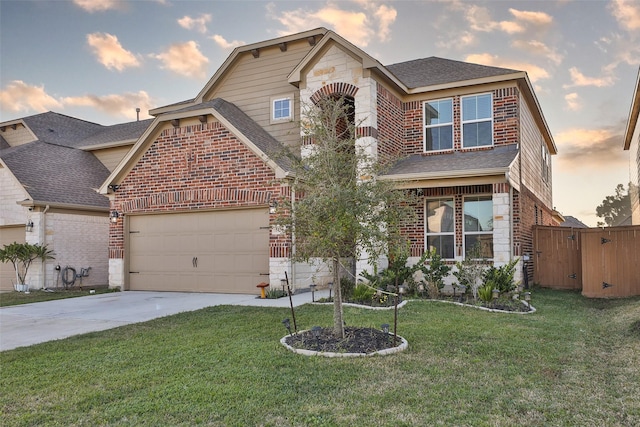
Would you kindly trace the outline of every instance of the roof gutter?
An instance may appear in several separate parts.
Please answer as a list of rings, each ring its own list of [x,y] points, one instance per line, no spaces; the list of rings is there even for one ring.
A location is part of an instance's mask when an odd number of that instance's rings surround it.
[[[508,173],[508,168],[500,167],[502,168],[478,169],[474,169],[462,171],[444,171],[421,173],[383,175],[378,178],[387,181],[409,181],[428,180],[445,179],[470,177],[489,176],[504,175]]]
[[[18,201],[15,203],[24,207],[42,207],[48,209],[58,209],[79,210],[91,212],[109,212],[109,207],[103,207],[82,205],[78,204],[66,203],[55,203],[44,201],[26,199],[28,200]]]

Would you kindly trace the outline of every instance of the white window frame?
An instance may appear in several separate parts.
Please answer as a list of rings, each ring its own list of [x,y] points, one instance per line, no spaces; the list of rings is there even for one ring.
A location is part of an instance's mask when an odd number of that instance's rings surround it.
[[[423,102],[423,152],[428,153],[451,151],[454,147],[454,143],[453,139],[454,135],[453,110],[453,98],[444,98],[440,99],[428,100]],[[451,101],[451,122],[441,123],[430,125],[427,124],[427,112],[426,110],[429,103],[441,102],[444,101]],[[435,149],[427,150],[427,133],[428,129],[443,127],[450,126],[451,130],[451,147],[443,149]]]
[[[467,252],[466,241],[466,237],[469,235],[491,235],[492,252],[495,257],[494,236],[494,232],[495,228],[492,224],[492,231],[466,231],[465,210],[465,204],[468,199],[473,198],[489,198],[491,202],[492,206],[492,218],[493,216],[493,203],[494,199],[492,194],[475,194],[473,195],[469,195],[463,196],[462,205],[462,234],[463,258],[466,257]],[[487,259],[491,260],[494,258],[489,258]]]
[[[455,201],[455,197],[437,197],[433,198],[429,198],[425,199],[423,211],[424,211],[424,234],[425,250],[430,250],[428,243],[428,236],[451,236],[453,245],[453,252],[452,257],[444,257],[442,253],[437,252],[443,259],[448,260],[454,260],[456,257],[456,222]],[[453,212],[453,230],[450,232],[429,232],[428,221],[428,203],[434,201],[451,201]]]
[[[470,95],[462,96],[460,100],[460,122],[461,144],[462,148],[475,148],[490,147],[494,145],[494,126],[493,103],[493,94],[490,92],[486,93],[481,93]],[[464,125],[474,123],[480,123],[483,122],[490,122],[490,144],[478,145],[470,146],[468,147],[464,145],[465,138],[464,137]],[[474,119],[470,120],[464,120],[464,100],[472,97],[476,98],[487,95],[490,97],[490,111],[491,113],[489,118]]]
[[[542,179],[546,184],[550,184],[550,174],[551,170],[550,161],[550,153],[543,139],[541,146],[541,169]]]
[[[272,124],[293,121],[294,119],[294,96],[295,95],[291,94],[284,95],[274,96],[270,98],[270,123]],[[289,107],[289,116],[276,117],[276,102],[288,101]]]

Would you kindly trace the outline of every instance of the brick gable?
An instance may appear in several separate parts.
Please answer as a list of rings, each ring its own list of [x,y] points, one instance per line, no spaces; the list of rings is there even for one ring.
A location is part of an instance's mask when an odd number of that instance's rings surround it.
[[[124,214],[139,213],[186,211],[201,209],[236,208],[266,206],[272,198],[280,197],[282,187],[276,180],[274,171],[218,121],[203,124],[164,129],[121,183],[111,207]],[[122,258],[124,245],[122,224],[118,223],[110,226],[110,258]]]

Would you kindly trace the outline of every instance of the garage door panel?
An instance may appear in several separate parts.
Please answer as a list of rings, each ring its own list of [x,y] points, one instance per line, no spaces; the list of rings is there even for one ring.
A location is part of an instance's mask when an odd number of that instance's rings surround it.
[[[245,209],[240,210],[133,216],[129,216],[130,235],[128,251],[130,270],[140,273],[130,274],[129,289],[142,290],[164,290],[200,292],[256,293],[255,285],[266,278],[260,274],[269,272],[268,209]]]

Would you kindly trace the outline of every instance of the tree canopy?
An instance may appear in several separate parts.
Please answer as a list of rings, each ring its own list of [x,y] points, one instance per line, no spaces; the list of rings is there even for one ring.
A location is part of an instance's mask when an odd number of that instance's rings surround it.
[[[403,239],[399,229],[414,211],[410,206],[410,196],[405,192],[396,190],[393,182],[377,179],[389,163],[375,157],[356,137],[357,125],[353,118],[353,103],[344,98],[327,97],[306,109],[305,120],[302,125],[307,138],[313,142],[303,156],[290,156],[296,176],[291,185],[295,201],[283,200],[282,207],[288,214],[279,216],[278,223],[290,231],[295,247],[291,257],[295,261],[308,261],[313,258],[320,258],[332,266],[334,286],[334,333],[344,337],[342,313],[342,298],[340,290],[340,263],[347,259],[361,257],[365,254],[370,259],[376,260],[391,247]]]
[[[600,218],[604,218],[604,223],[599,221],[597,226],[602,226],[606,224],[608,226],[615,226],[620,224],[631,215],[631,205],[629,193],[625,188],[623,184],[618,184],[615,189],[615,194],[606,197],[600,205],[596,209],[596,215]]]

